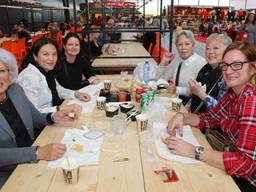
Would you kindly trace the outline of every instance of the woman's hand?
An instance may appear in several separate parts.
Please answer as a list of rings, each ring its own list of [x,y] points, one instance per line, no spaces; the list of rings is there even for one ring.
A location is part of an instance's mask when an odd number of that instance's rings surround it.
[[[202,100],[204,100],[204,99],[206,96],[207,95],[202,88],[200,84],[193,80],[191,80],[187,83],[189,83],[189,85],[191,93],[197,96]]]
[[[165,52],[162,60],[159,65],[161,66],[165,65],[169,65],[171,62],[172,61],[175,59],[175,55],[173,53],[169,52]]]
[[[63,156],[63,155],[66,151],[66,146],[64,144],[58,143],[52,143],[38,148],[37,160],[45,160],[50,161],[55,160]]]
[[[86,102],[90,101],[91,98],[89,94],[85,93],[82,93],[78,91],[75,92],[75,97],[82,101]]]
[[[53,118],[54,122],[69,122],[74,120],[77,119],[82,110],[82,107],[80,105],[76,104],[72,104],[70,105],[61,106],[59,110],[60,111],[58,111],[53,114]]]
[[[90,84],[98,84],[99,83],[99,79],[97,77],[93,76],[91,76],[88,80]]]
[[[167,129],[168,133],[171,135],[175,135],[175,129],[179,129],[179,132],[180,136],[183,136],[183,132],[184,120],[184,114],[180,113],[177,113],[176,115],[172,117],[172,119],[168,122]]]
[[[169,138],[168,136],[168,145],[167,145],[172,154],[174,154],[186,157],[194,158],[195,156],[195,146],[189,143],[188,143],[182,139],[178,138],[174,136],[170,136]]]

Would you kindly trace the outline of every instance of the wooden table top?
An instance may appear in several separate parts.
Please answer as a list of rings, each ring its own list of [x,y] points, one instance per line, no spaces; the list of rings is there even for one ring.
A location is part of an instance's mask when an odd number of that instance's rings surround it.
[[[119,49],[116,55],[111,55],[103,54],[99,57],[114,57],[112,58],[97,58],[93,61],[92,66],[96,68],[124,68],[122,67],[131,68],[135,68],[137,64],[146,60],[155,63],[154,59],[150,58],[113,58],[116,57],[146,57],[150,56],[150,55],[147,50],[143,47],[141,43],[137,42],[126,41],[128,42],[124,42],[117,44],[109,44],[112,46],[116,48],[117,49]]]
[[[82,115],[77,121],[67,124],[57,124],[53,126],[47,126],[36,140],[35,145],[44,145],[53,142],[59,142],[62,138],[67,128],[79,128],[84,119],[90,124],[97,125],[97,129],[105,132],[104,142],[102,146],[99,165],[95,166],[86,166],[80,167],[80,176],[78,184],[72,185],[65,184],[61,169],[53,169],[48,167],[48,162],[42,161],[36,164],[25,164],[19,165],[2,188],[1,192],[12,192],[16,191],[23,192],[53,192],[57,191],[66,192],[76,191],[87,192],[161,192],[169,191],[192,192],[211,192],[222,192],[230,191],[235,192],[239,190],[232,178],[222,171],[206,164],[202,162],[197,164],[186,164],[165,160],[159,157],[156,161],[150,162],[144,161],[148,156],[148,152],[140,145],[139,138],[136,127],[136,123],[132,122],[128,126],[122,136],[114,136],[109,134],[110,122],[106,120],[104,113],[87,113]],[[179,182],[167,183],[163,183],[159,177],[153,172],[164,167],[168,167],[175,170],[179,178]],[[205,147],[209,147],[209,145],[201,133],[198,129],[193,128],[193,132],[199,143]],[[112,79],[112,83],[119,82],[120,76],[101,76],[100,79]],[[167,122],[174,113],[170,111],[162,117],[161,122]],[[113,162],[114,159],[127,157],[129,161],[117,162]],[[118,146],[115,150],[107,150],[114,143]],[[155,151],[154,145],[152,150]]]

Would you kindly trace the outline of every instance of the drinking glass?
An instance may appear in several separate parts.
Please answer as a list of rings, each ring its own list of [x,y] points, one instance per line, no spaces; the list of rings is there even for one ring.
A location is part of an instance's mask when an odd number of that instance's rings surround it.
[[[128,71],[122,71],[120,72],[121,78],[123,81],[128,81],[129,80],[128,75]]]

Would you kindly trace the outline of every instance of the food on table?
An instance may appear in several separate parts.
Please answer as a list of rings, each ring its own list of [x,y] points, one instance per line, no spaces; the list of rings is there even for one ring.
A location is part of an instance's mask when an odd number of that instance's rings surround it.
[[[71,149],[77,152],[83,152],[83,145],[79,144],[74,144],[76,145],[73,145]]]
[[[161,132],[160,135],[160,137],[163,143],[167,145],[169,144],[169,140],[168,139],[169,135],[163,132]]]
[[[133,104],[129,103],[122,103],[121,105],[120,103],[121,112],[126,113],[131,110],[134,106]]]
[[[75,113],[71,112],[67,115],[71,118],[75,118]]]

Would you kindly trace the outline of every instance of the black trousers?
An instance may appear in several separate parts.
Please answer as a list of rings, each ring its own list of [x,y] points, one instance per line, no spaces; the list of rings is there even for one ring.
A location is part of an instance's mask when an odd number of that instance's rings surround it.
[[[256,187],[252,185],[249,181],[243,178],[237,178],[235,177],[233,178],[237,185],[241,191],[242,192],[256,192]]]

